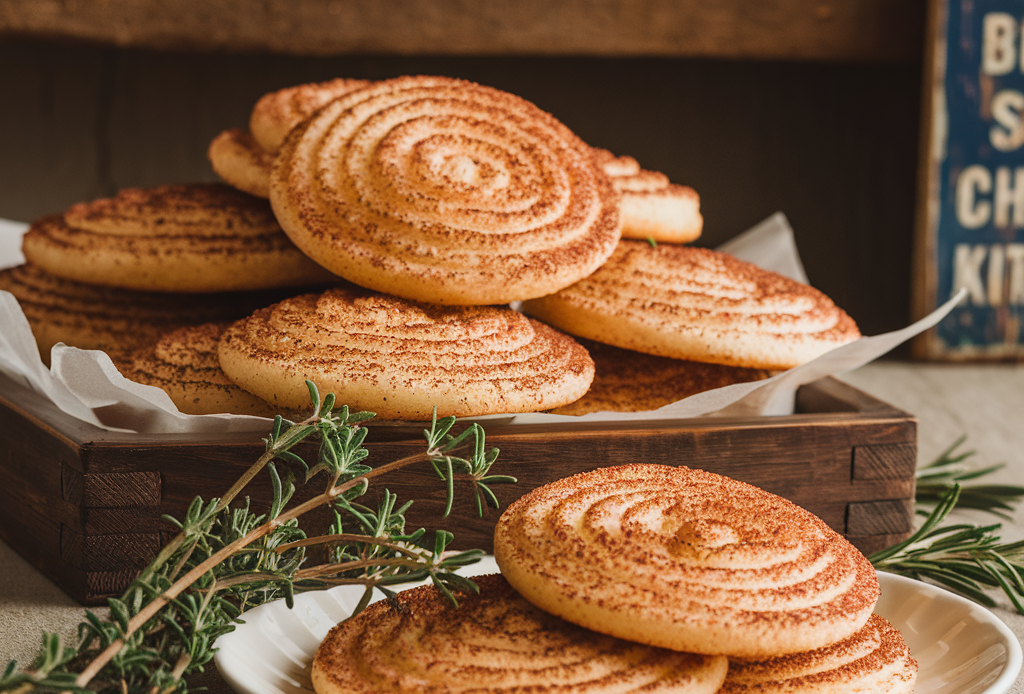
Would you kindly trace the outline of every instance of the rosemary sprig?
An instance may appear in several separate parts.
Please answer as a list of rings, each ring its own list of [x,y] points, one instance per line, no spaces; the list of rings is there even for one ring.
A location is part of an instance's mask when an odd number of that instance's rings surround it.
[[[433,420],[425,432],[426,451],[374,468],[363,463],[370,453],[362,446],[370,413],[350,413],[346,406],[336,410],[333,394],[322,399],[314,383],[308,382],[313,414],[296,424],[278,416],[266,441],[266,451],[222,498],[205,501],[197,496],[181,521],[166,517],[180,531],[119,599],[109,599],[110,617],[104,621],[90,611],[80,626],[78,647],[64,647],[56,635],[44,633],[40,654],[30,669],[19,670],[12,661],[0,677],[0,691],[22,694],[35,691],[167,694],[188,693],[187,676],[202,671],[212,657],[215,638],[234,629],[233,622],[248,608],[283,596],[290,605],[296,592],[330,585],[355,584],[366,587],[356,613],[369,602],[375,588],[393,597],[388,585],[428,577],[453,600],[455,590],[475,590],[475,584],[453,572],[484,554],[478,550],[451,552],[452,533],[437,531],[431,541],[423,529],[406,532],[404,515],[411,502],[398,505],[395,495],[386,490],[376,510],[356,502],[376,477],[412,464],[429,461],[447,485],[451,509],[455,478],[470,480],[481,514],[485,505],[498,505],[489,485],[516,480],[488,472],[499,452],[485,450],[483,429],[475,424],[453,437],[454,417]],[[248,499],[236,508],[229,505],[265,467],[270,478],[274,498],[264,515],[252,512]],[[291,468],[282,476],[275,461],[303,468],[306,482],[321,475],[327,479],[322,492],[305,502],[289,505],[296,487]],[[335,521],[329,535],[309,538],[298,522],[307,511],[324,506],[334,509]],[[329,546],[329,562],[316,566],[304,567],[306,547],[319,544]],[[311,466],[292,449],[300,442],[312,437],[319,442],[317,461]]]
[[[917,470],[916,498],[919,515],[927,516],[947,493],[957,484],[962,485],[957,507],[984,511],[1005,519],[1011,518],[1007,512],[1014,510],[1014,505],[1024,499],[1024,486],[1008,485],[977,485],[963,486],[963,482],[983,477],[1003,468],[1005,463],[979,468],[975,468],[966,463],[977,453],[973,450],[957,452],[966,439],[966,435],[962,435],[931,463]]]

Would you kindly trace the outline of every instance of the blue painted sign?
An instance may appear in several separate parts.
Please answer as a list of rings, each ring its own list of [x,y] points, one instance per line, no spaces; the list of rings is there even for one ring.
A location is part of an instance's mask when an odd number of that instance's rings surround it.
[[[921,355],[934,358],[973,359],[1024,358],[1024,170],[1024,0],[949,0],[940,4],[933,22],[935,37],[931,124],[927,174],[928,202],[924,208],[923,251],[928,254],[924,287],[928,305],[917,304],[919,309],[931,310],[964,286],[969,296],[931,332]]]

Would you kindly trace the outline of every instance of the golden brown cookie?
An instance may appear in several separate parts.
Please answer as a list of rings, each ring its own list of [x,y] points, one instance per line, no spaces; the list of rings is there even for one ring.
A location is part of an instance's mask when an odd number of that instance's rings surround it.
[[[266,198],[269,194],[269,177],[273,157],[289,131],[327,102],[344,94],[369,85],[369,81],[340,78],[333,80],[290,87],[267,94],[258,101],[252,112],[248,131],[237,128],[222,132],[212,142],[208,151],[208,156],[215,171],[225,182],[248,193]]]
[[[319,295],[309,294],[284,301],[233,324],[220,341],[220,364],[230,380],[276,406],[300,410],[309,402],[305,379],[315,381],[323,392],[332,392],[352,409],[376,412],[381,419],[429,420],[435,406],[440,416],[462,416],[546,410],[569,402],[584,394],[593,376],[593,363],[583,348],[571,338],[505,307],[449,307],[417,303],[353,287],[338,287]]]
[[[618,196],[586,145],[555,118],[517,96],[461,80],[437,77],[406,77],[376,83],[332,101],[291,132],[275,160],[270,187],[272,205],[282,226],[297,246],[325,267],[359,285],[413,300],[466,305],[497,304],[550,293],[591,273],[610,255],[619,236]]]
[[[566,332],[627,349],[668,357],[750,368],[781,370],[803,364],[838,346],[861,337],[853,320],[820,291],[717,251],[662,243],[655,248],[642,241],[623,240],[609,261],[589,277],[555,294],[523,303],[524,311]]]
[[[74,205],[63,214],[44,217],[33,224],[22,240],[26,260],[54,275],[79,282],[144,291],[191,292],[218,292],[304,286],[331,282],[337,278],[302,254],[280,229],[267,202],[220,184],[192,184],[140,189],[124,189],[112,198]]]
[[[727,678],[720,694],[817,694],[825,691],[836,694],[910,694],[914,689],[918,667],[899,631],[879,615],[872,615],[864,627],[848,639],[818,650],[760,661],[731,660]]]
[[[760,369],[749,369],[660,357],[618,348],[578,337],[595,363],[595,377],[587,393],[578,400],[553,410],[552,414],[581,415],[598,411],[627,412],[654,410],[700,392],[720,388],[729,385],[768,378],[772,372]]]
[[[848,638],[868,620],[880,592],[874,568],[856,548],[814,515],[788,501],[753,486],[712,473],[680,467],[635,464],[579,474],[535,489],[508,507],[495,529],[495,559],[509,583],[530,602],[571,622],[616,637],[675,650],[759,659],[820,648]]]
[[[250,117],[249,129],[256,142],[267,152],[276,153],[291,130],[328,102],[349,93],[370,85],[370,81],[358,79],[339,78],[317,83],[310,83],[286,88],[266,94],[255,105]]]
[[[398,593],[396,606],[386,601],[371,604],[362,614],[333,628],[318,649],[312,665],[312,683],[317,694],[398,694],[404,692],[441,694],[467,692],[542,692],[549,694],[645,693],[714,694],[726,675],[726,658],[673,652],[623,641],[587,631],[536,609],[513,591],[499,574],[476,578],[480,593],[459,593],[457,608],[433,585]]]
[[[269,197],[269,176],[274,154],[265,151],[255,140],[249,132],[236,128],[221,133],[212,141],[208,150],[208,156],[215,172],[220,178],[233,187],[258,197],[265,198]]]
[[[202,325],[180,328],[164,335],[153,345],[133,352],[119,368],[123,376],[129,380],[163,389],[181,412],[188,414],[207,414],[226,413],[273,417],[279,412],[268,403],[241,389],[225,376],[220,366],[217,346],[222,332],[228,323],[208,323]]]
[[[218,294],[179,294],[130,291],[75,282],[54,276],[30,264],[0,271],[0,290],[10,291],[18,301],[29,322],[44,361],[48,363],[52,346],[58,342],[84,349],[98,349],[107,353],[117,363],[122,363],[133,351],[154,344],[165,333],[180,327],[215,321],[233,320],[280,299],[280,292],[241,292]]]
[[[621,194],[622,238],[647,239],[667,243],[688,243],[700,237],[703,226],[699,195],[690,187],[674,184],[662,173],[642,169],[635,158],[627,156],[616,156],[607,150],[595,149],[595,155],[599,163],[612,179],[614,187]]]

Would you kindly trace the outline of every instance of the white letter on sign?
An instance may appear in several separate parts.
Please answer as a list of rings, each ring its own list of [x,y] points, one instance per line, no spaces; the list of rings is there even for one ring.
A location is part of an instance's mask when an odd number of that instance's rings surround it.
[[[969,244],[957,244],[954,249],[954,270],[952,290],[953,295],[962,287],[968,290],[971,304],[985,306],[986,296],[981,278],[981,266],[985,259],[987,250],[985,245],[977,245],[972,248]]]
[[[1014,207],[1012,221],[1014,227],[1024,227],[1024,167],[1018,167],[1013,174],[1013,183],[1011,183],[1011,172],[1009,167],[1000,167],[996,169],[995,183],[994,206],[994,224],[999,227],[1005,227],[1010,225],[1010,206]]]
[[[993,118],[999,125],[993,125],[990,131],[990,141],[993,147],[1002,152],[1014,151],[1024,145],[1024,128],[1022,124],[1021,114],[1024,110],[1024,94],[1017,90],[1008,89],[999,91],[993,98],[991,104]]]
[[[988,223],[991,215],[991,203],[986,200],[977,201],[977,193],[990,193],[992,189],[992,177],[988,169],[980,165],[973,165],[964,169],[960,174],[957,180],[956,191],[956,203],[955,207],[957,219],[961,226],[967,229],[972,229],[981,227]]]
[[[1013,243],[1006,246],[1006,257],[1009,264],[1010,272],[1008,299],[1008,305],[1024,305],[1024,244]]]
[[[1016,22],[1010,14],[1001,12],[991,12],[984,15],[983,26],[982,59],[982,70],[985,75],[1005,75],[1012,71],[1016,63],[1016,52],[1014,48],[1017,27]]]

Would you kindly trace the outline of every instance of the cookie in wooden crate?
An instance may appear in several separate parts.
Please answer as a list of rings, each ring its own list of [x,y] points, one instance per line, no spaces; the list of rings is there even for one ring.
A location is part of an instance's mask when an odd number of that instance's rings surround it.
[[[331,101],[290,133],[275,160],[270,186],[270,200],[283,229],[305,253],[333,272],[361,286],[418,301],[467,305],[501,304],[551,293],[590,274],[610,256],[620,235],[618,197],[606,173],[597,164],[590,148],[554,117],[518,96],[465,81],[441,77],[405,77],[378,82]]]
[[[609,260],[592,275],[558,292],[523,303],[523,311],[566,332],[622,348],[667,357],[757,369],[781,370],[800,365],[861,336],[854,321],[821,291],[720,252],[696,247],[665,244],[651,245],[642,241],[622,240]]]
[[[304,255],[281,230],[267,202],[222,184],[191,184],[125,189],[110,198],[75,204],[62,214],[47,216],[33,223],[23,239],[23,251],[28,261],[53,275],[78,282],[143,291],[168,292],[220,292],[317,285],[333,281],[337,278]]]
[[[356,287],[345,286],[287,299],[235,323],[226,330],[219,343],[220,365],[234,383],[278,407],[301,410],[308,403],[307,378],[355,410],[373,411],[382,419],[430,420],[435,406],[439,416],[463,416],[548,410],[581,397],[593,378],[593,363],[585,349],[568,336],[506,307],[455,307],[418,303]]]

